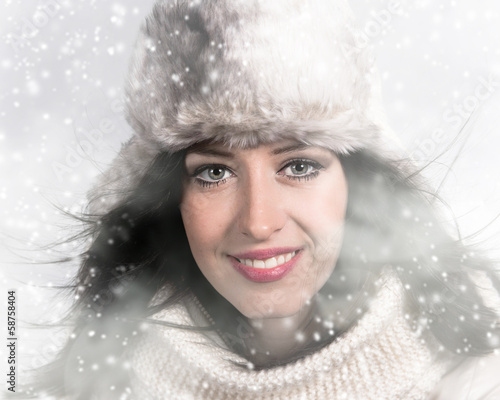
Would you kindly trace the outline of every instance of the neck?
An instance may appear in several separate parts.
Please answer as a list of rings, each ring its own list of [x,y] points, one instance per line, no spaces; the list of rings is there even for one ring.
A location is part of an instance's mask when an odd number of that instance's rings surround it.
[[[251,352],[255,357],[255,363],[275,362],[287,357],[298,351],[308,344],[314,339],[314,335],[317,325],[314,320],[318,310],[315,301],[306,305],[297,313],[291,316],[273,318],[253,319],[250,322],[254,329],[254,335],[248,344]]]

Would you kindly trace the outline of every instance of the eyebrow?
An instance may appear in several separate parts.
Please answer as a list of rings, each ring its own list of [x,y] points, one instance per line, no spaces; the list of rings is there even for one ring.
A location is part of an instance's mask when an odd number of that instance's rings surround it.
[[[234,154],[230,152],[224,150],[211,147],[207,146],[199,146],[199,147],[192,149],[190,153],[220,157],[222,157],[230,159],[234,159]],[[302,143],[294,143],[287,146],[277,148],[272,150],[272,155],[278,155],[291,152],[305,149],[310,147],[310,145]]]
[[[209,147],[201,147],[197,148],[196,148],[190,151],[190,153],[215,156],[219,157],[230,158],[230,159],[234,158],[234,154],[220,149],[216,149]]]
[[[277,155],[305,149],[310,147],[309,145],[302,143],[295,143],[288,146],[278,148],[273,150],[271,154]]]

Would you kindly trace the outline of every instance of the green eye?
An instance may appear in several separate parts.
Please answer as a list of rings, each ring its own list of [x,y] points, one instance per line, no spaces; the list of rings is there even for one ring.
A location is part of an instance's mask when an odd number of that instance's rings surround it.
[[[227,167],[216,165],[209,165],[211,166],[206,166],[202,168],[193,175],[200,181],[210,183],[218,183],[228,178],[232,175],[231,171],[226,168]]]
[[[300,162],[292,165],[290,165],[290,170],[292,174],[297,175],[302,175],[307,174],[311,170],[314,168],[310,165],[308,165],[304,163]]]
[[[283,175],[291,180],[309,180],[315,178],[324,167],[316,161],[296,159],[297,160],[292,160],[286,165],[278,172],[279,175]]]
[[[215,180],[219,180],[224,178],[225,170],[222,168],[218,167],[214,167],[214,168],[207,169],[207,174],[210,179]]]

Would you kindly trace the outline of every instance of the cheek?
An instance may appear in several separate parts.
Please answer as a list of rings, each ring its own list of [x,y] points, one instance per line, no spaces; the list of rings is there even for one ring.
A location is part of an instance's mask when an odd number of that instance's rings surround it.
[[[222,212],[218,212],[218,203],[198,193],[190,193],[187,191],[184,195],[180,205],[181,214],[184,226],[192,254],[202,270],[205,264],[210,265],[212,258],[216,255],[218,247],[222,242],[226,234],[226,223]]]
[[[196,195],[192,195],[188,193],[184,195],[183,199],[180,205],[181,214],[184,226],[191,250],[196,260],[197,256],[196,253],[201,251],[203,254],[203,250],[209,246],[212,233],[210,230],[213,225],[210,222],[210,214],[205,215],[205,208]]]
[[[303,207],[301,207],[300,214],[301,223],[315,241],[326,245],[332,244],[341,239],[345,218],[347,203],[347,184],[343,175],[337,177],[332,181],[315,186],[305,197],[302,201]]]
[[[301,214],[301,221],[303,228],[307,233],[311,241],[312,251],[312,266],[314,270],[316,281],[309,281],[310,285],[319,289],[329,277],[334,269],[337,262],[343,238],[344,226],[347,203],[347,183],[342,173],[335,176],[329,176],[325,183],[315,186],[313,191],[309,192],[309,197],[308,205]]]

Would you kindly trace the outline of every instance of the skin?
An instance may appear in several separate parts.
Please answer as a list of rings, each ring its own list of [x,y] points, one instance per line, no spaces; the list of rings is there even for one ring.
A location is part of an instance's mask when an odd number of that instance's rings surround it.
[[[246,149],[230,149],[220,144],[206,144],[191,148],[185,158],[186,175],[180,209],[191,250],[199,268],[214,288],[258,328],[257,342],[274,350],[275,354],[283,353],[295,342],[294,334],[312,318],[313,297],[325,283],[335,267],[341,245],[347,201],[347,184],[340,161],[334,153],[324,148],[301,145],[293,141],[282,141]],[[286,246],[300,249],[298,261],[288,274],[275,282],[252,282],[233,267],[229,257],[238,253]]]

